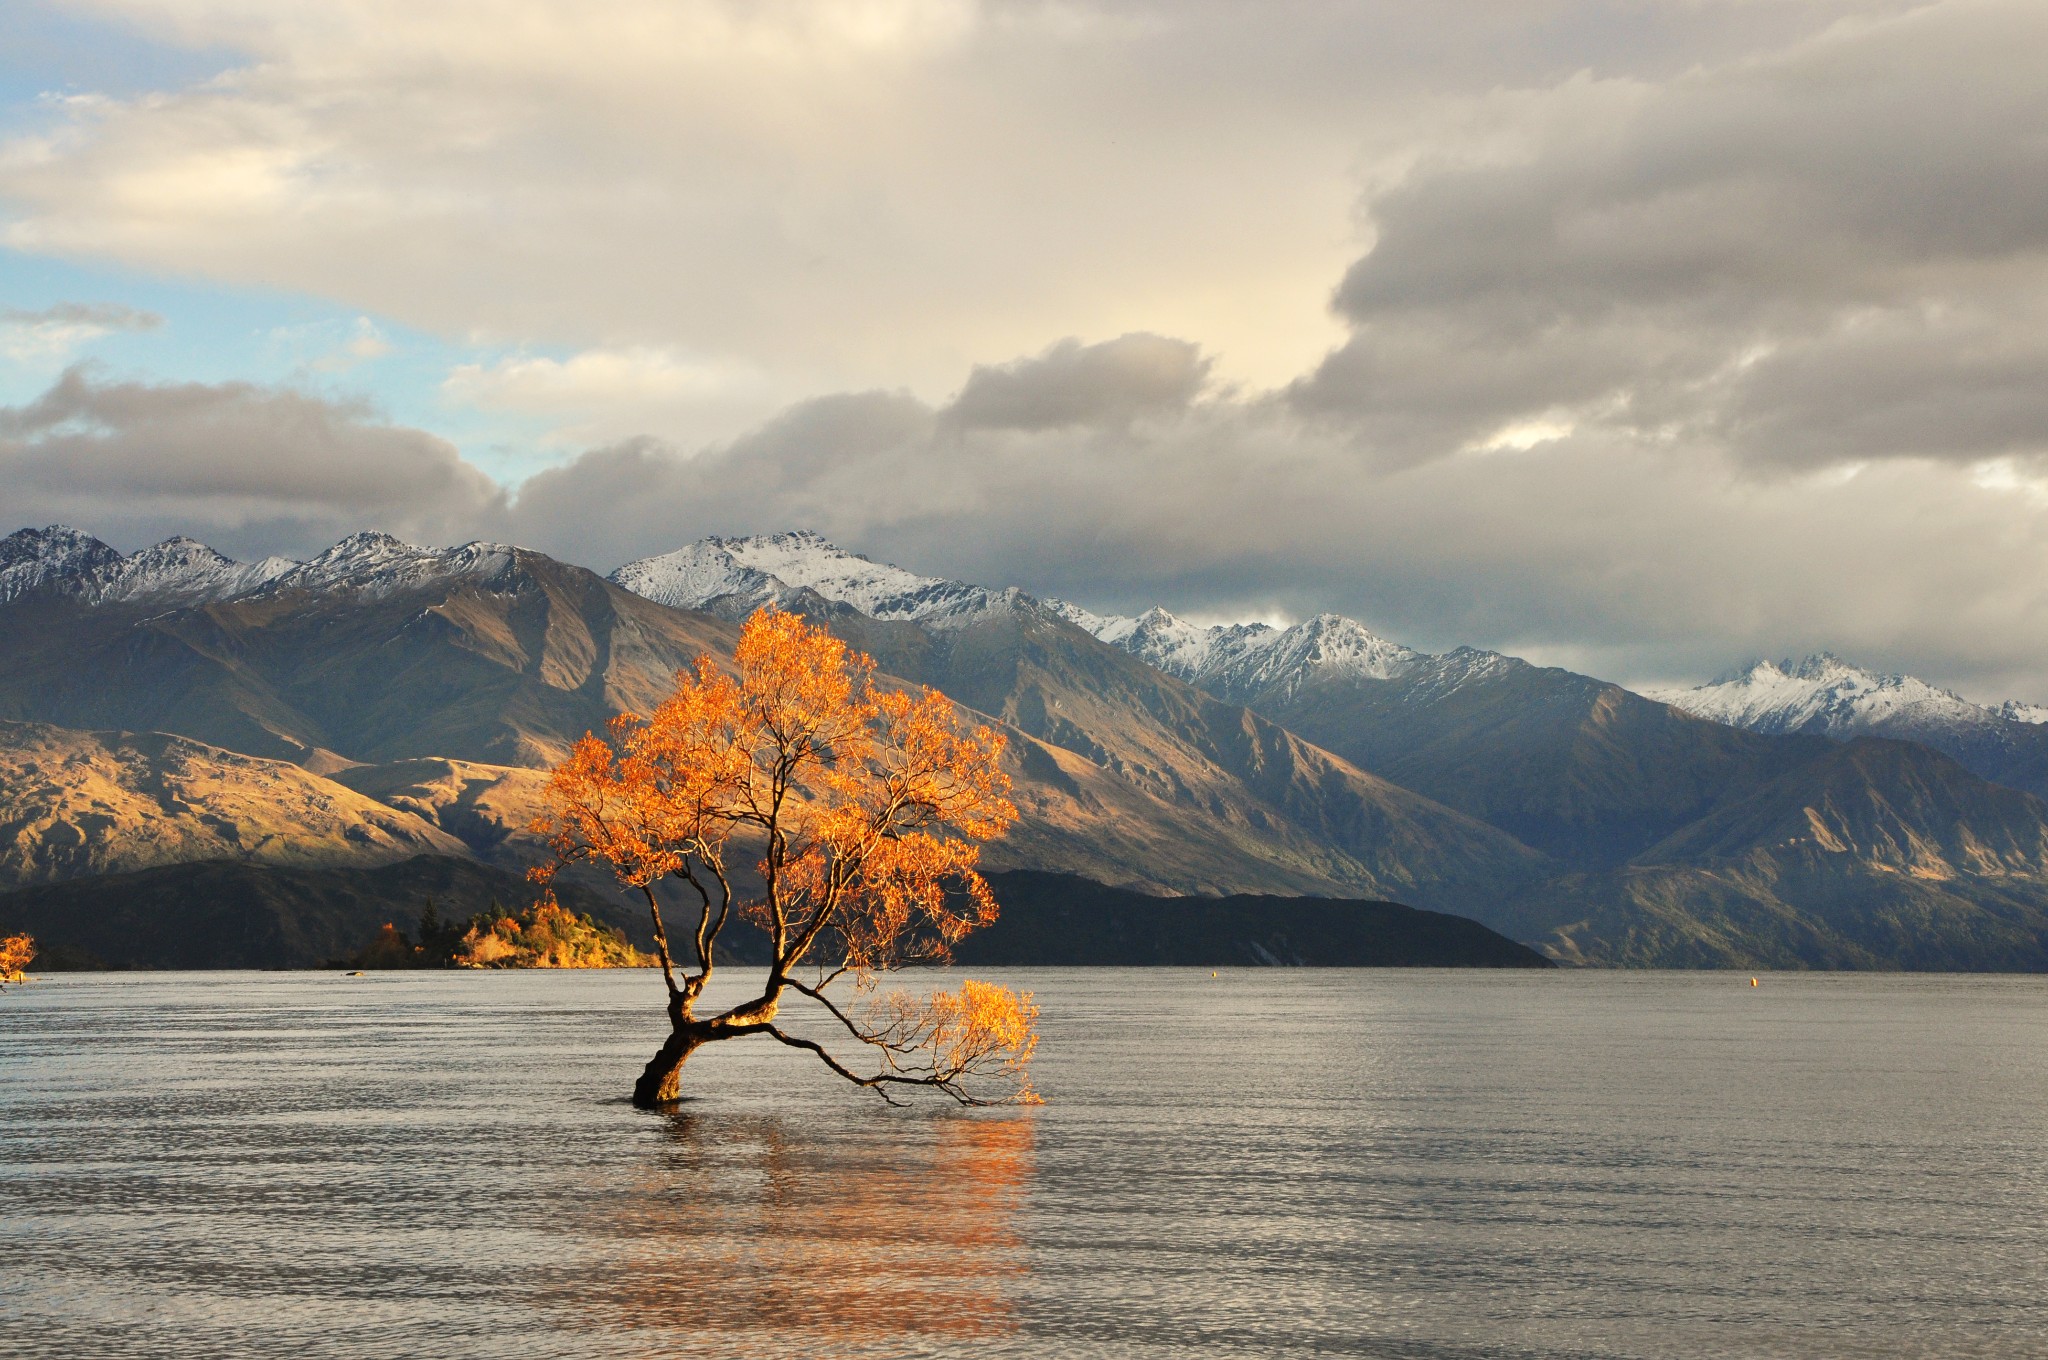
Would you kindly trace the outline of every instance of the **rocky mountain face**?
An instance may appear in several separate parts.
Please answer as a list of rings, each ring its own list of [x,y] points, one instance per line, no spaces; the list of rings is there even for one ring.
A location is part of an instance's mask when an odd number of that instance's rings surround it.
[[[224,747],[331,771],[351,764],[438,757],[509,766],[544,766],[621,708],[644,708],[666,693],[675,671],[705,651],[729,651],[735,630],[711,618],[665,609],[606,583],[594,574],[521,549],[479,543],[442,551],[415,548],[383,535],[362,534],[233,595],[191,603],[159,594],[114,596],[52,582],[14,596],[0,622],[11,643],[0,659],[0,716],[28,717],[78,728],[114,727],[175,732]]]
[[[1987,779],[2048,797],[2048,708],[2009,701],[1994,710],[1908,675],[1880,673],[1852,665],[1825,651],[1797,662],[1756,661],[1698,687],[1651,690],[1648,696],[1697,716],[1755,732],[1815,734],[1843,741],[1867,734],[1911,741],[1944,752]]]
[[[1011,589],[995,590],[925,577],[843,552],[812,533],[792,533],[749,539],[715,538],[621,568],[610,579],[670,604],[737,619],[768,602],[816,618],[868,654],[888,673],[935,688],[1052,750],[1070,780],[1079,759],[1095,776],[1082,801],[1104,800],[1103,778],[1161,809],[1197,858],[1180,866],[1154,853],[1139,874],[1117,879],[1181,891],[1235,891],[1227,863],[1266,861],[1299,891],[1366,891],[1467,910],[1543,873],[1543,858],[1486,825],[1357,768],[1234,703],[1225,702],[1095,637],[1071,620],[1071,608]],[[1097,857],[1070,843],[1076,866]],[[995,861],[1031,868],[999,848]]]
[[[0,711],[69,725],[179,731],[239,752],[292,761],[417,815],[487,860],[516,865],[537,853],[522,831],[538,802],[537,771],[620,709],[648,709],[698,654],[729,655],[737,629],[715,615],[667,607],[540,554],[486,543],[436,551],[360,534],[243,592],[184,607],[83,589],[53,573],[0,608],[0,626],[23,642],[0,659]],[[1356,770],[1244,711],[1220,704],[1004,593],[962,608],[956,598],[898,607],[943,612],[951,631],[892,626],[842,608],[842,622],[904,682],[931,683],[1012,730],[1011,768],[1026,821],[989,855],[995,865],[1066,867],[1111,882],[1169,890],[1396,893],[1431,904],[1489,895],[1534,876],[1540,858],[1493,829]],[[726,618],[742,617],[761,597],[721,587]],[[65,562],[119,558],[70,544]],[[815,592],[776,585],[794,603],[824,605]]]

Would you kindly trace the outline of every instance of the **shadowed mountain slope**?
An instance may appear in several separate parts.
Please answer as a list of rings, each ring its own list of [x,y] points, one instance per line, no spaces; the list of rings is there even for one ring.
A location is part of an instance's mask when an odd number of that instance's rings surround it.
[[[1750,853],[1756,849],[1848,856],[1878,868],[1930,881],[1976,876],[2036,875],[2048,871],[2048,805],[2032,795],[1986,783],[1953,760],[1909,743],[1867,737],[1836,746],[1643,853],[1643,862],[1712,862]]]
[[[504,765],[545,765],[620,708],[650,705],[667,689],[674,671],[705,650],[729,652],[735,630],[714,619],[663,608],[540,554],[485,544],[434,554],[375,535],[362,535],[238,598],[164,610],[160,600],[97,602],[53,591],[23,593],[0,616],[12,644],[0,665],[0,713],[82,727],[118,726],[173,731],[236,750],[325,767],[437,756]]]
[[[1907,743],[1864,738],[1836,747],[1686,828],[1618,871],[1568,876],[1517,902],[1501,924],[1526,938],[1543,938],[1561,958],[1671,966],[1832,967],[2031,971],[2048,968],[2048,806],[2029,794],[1986,783],[1954,761]]]
[[[1254,708],[1317,743],[1410,788],[1494,825],[1561,858],[1596,864],[1625,862],[1723,803],[1826,753],[1819,738],[1763,738],[1683,714],[1607,682],[1486,652],[1463,650],[1418,663],[1387,679],[1342,674],[1312,675],[1252,697]]]

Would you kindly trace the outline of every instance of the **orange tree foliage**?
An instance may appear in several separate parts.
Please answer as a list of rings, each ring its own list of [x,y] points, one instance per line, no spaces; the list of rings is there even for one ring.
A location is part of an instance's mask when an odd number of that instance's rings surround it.
[[[965,731],[946,697],[928,689],[908,693],[875,685],[872,661],[795,616],[764,608],[743,624],[731,675],[704,657],[652,714],[620,714],[606,739],[588,734],[551,774],[547,814],[533,829],[549,836],[557,858],[534,875],[544,886],[564,864],[596,863],[646,898],[668,994],[672,1034],[640,1079],[634,1099],[645,1106],[676,1098],[681,1065],[702,1043],[756,1033],[813,1053],[844,1078],[887,1095],[892,1087],[926,1084],[971,1105],[1033,1099],[1027,1077],[1037,1011],[1029,996],[977,981],[920,1000],[876,988],[876,973],[916,960],[946,961],[953,942],[997,917],[997,904],[978,870],[979,842],[1001,834],[1017,817],[999,761],[1004,737],[985,726]],[[715,1015],[699,1016],[695,1006],[715,968],[718,939],[735,912],[761,929],[772,957],[762,993]],[[826,1045],[778,1024],[782,1005],[791,995],[815,1003],[829,1028],[865,1046],[871,1062],[851,1066]],[[656,884],[677,881],[694,915],[680,967],[664,924]],[[751,860],[757,890],[738,896],[733,871]],[[849,976],[858,1004],[843,1004],[826,989]]]
[[[636,949],[617,931],[569,911],[545,899],[522,912],[495,916],[477,915],[452,952],[451,963],[463,968],[557,968],[572,969],[646,966],[654,961]]]
[[[18,983],[26,980],[26,970],[36,954],[34,939],[26,934],[0,938],[0,983]]]

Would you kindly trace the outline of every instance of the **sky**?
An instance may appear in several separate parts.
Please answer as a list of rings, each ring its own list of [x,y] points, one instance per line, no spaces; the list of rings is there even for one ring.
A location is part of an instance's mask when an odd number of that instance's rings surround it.
[[[1444,6],[1397,0],[577,0],[15,0],[0,9],[0,525],[74,524],[128,551],[185,532],[238,556],[311,553],[362,527],[430,543],[509,539],[601,570],[702,537],[808,527],[879,560],[1125,612],[1159,604],[1203,620],[1345,614],[1414,647],[1485,646],[1635,684],[1699,681],[1744,660],[1824,649],[1991,699],[2048,700],[2048,15],[2040,0],[1475,0]]]

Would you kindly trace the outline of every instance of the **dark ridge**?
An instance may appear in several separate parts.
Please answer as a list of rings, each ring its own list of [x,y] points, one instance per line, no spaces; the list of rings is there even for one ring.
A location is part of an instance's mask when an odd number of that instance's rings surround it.
[[[38,942],[39,969],[275,969],[315,967],[358,953],[386,922],[411,932],[430,898],[443,919],[464,919],[497,903],[515,909],[533,901],[535,889],[516,873],[450,857],[424,856],[377,868],[282,868],[221,861],[191,863],[25,888],[0,895],[0,934],[30,932]],[[557,892],[563,906],[622,929],[639,945],[649,942],[645,914],[622,899],[565,882]]]
[[[1542,955],[1467,918],[1380,901],[1240,894],[1226,897],[1158,897],[1052,872],[1016,871],[988,875],[1002,912],[996,923],[967,937],[953,952],[961,965],[1246,966],[1543,968],[1553,966]]]
[[[512,909],[533,900],[533,887],[515,873],[451,857],[425,856],[383,867],[298,869],[225,862],[191,863],[0,893],[0,933],[29,932],[39,940],[39,969],[318,968],[361,951],[386,922],[411,932],[430,898],[442,919],[463,919],[496,903]],[[1471,920],[1384,902],[1270,896],[1156,897],[1063,874],[1017,870],[989,876],[1002,909],[998,923],[971,936],[956,949],[957,962],[973,965],[1507,967],[1551,967],[1545,958]],[[651,946],[644,910],[623,898],[566,881],[557,888],[563,906],[620,928],[642,948]],[[765,962],[765,943],[757,930],[735,919],[719,942],[721,962],[743,965]],[[686,936],[692,921],[672,907],[671,937]]]

